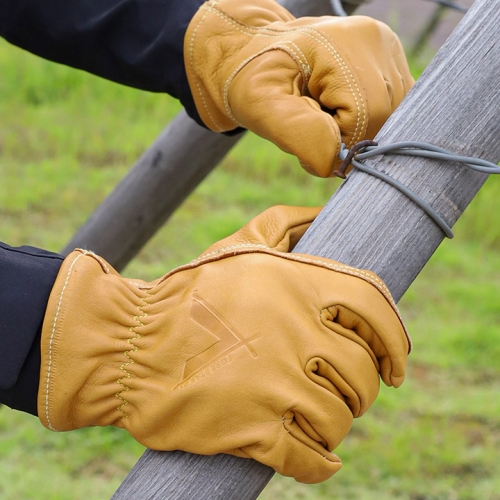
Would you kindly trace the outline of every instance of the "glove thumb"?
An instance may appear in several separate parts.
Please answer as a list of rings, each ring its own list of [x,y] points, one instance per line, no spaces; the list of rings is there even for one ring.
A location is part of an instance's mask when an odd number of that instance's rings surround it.
[[[226,238],[221,240],[209,248],[206,253],[214,252],[224,248],[240,245],[262,245],[281,252],[290,252],[302,236],[319,213],[322,207],[304,207],[276,206],[268,209],[253,219],[241,229],[232,235]]]

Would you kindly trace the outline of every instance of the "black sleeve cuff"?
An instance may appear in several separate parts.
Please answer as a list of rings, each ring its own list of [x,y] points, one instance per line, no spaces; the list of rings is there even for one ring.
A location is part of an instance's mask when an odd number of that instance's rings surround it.
[[[11,43],[46,59],[84,70],[107,79],[129,86],[149,91],[167,93],[180,100],[189,115],[200,123],[188,83],[185,70],[183,49],[185,32],[190,21],[205,0],[101,0],[97,1],[27,0],[0,0],[0,35]]]
[[[40,344],[41,336],[40,330],[35,337],[32,345],[25,362],[22,367],[15,384],[8,389],[0,388],[0,402],[11,408],[37,416],[38,415],[37,404],[40,374],[41,356]]]
[[[14,408],[36,414],[37,395],[39,379],[40,361],[40,334],[49,296],[64,258],[58,254],[27,246],[12,247],[0,242],[0,340],[2,347],[0,351],[0,401]]]

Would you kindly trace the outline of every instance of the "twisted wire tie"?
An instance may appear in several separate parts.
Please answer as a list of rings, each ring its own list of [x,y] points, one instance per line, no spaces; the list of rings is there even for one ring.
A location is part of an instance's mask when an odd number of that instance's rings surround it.
[[[343,162],[340,168],[334,171],[335,176],[345,179],[347,169],[350,165],[363,172],[386,182],[404,194],[422,209],[442,230],[449,239],[454,238],[454,233],[448,225],[434,209],[424,200],[396,179],[360,161],[378,155],[389,154],[396,154],[422,157],[460,163],[473,170],[488,174],[500,174],[500,166],[483,159],[459,155],[429,143],[414,141],[401,142],[380,146],[375,141],[361,141],[349,149],[343,143],[339,155]]]

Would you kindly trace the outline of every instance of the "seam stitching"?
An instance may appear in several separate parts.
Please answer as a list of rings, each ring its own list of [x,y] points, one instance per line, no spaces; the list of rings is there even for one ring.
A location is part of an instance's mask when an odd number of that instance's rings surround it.
[[[207,12],[200,21],[196,27],[195,31],[208,14],[210,12],[216,15],[233,26],[238,31],[251,37],[259,36],[272,38],[289,36],[292,33],[300,33],[315,40],[334,56],[343,74],[345,80],[354,99],[357,111],[356,122],[353,138],[348,147],[355,143],[359,142],[358,137],[361,138],[366,127],[367,113],[362,93],[353,74],[337,50],[329,39],[316,29],[308,27],[302,27],[294,29],[289,29],[285,31],[276,30],[268,27],[259,27],[249,26],[239,22],[222,11],[218,10],[214,1],[214,5],[206,5]],[[257,54],[250,57],[249,61],[267,51],[268,47]],[[191,40],[190,53],[192,55],[193,43],[194,32]],[[235,72],[229,78],[234,79]],[[225,96],[223,96],[225,108],[226,107]],[[282,42],[286,43],[290,41],[285,39]],[[358,94],[357,96],[354,90],[353,84]],[[236,69],[239,71],[243,64]],[[229,117],[233,118],[232,113]]]
[[[302,95],[304,92],[310,79],[311,71],[307,59],[298,46],[292,41],[288,40],[284,40],[271,45],[248,57],[237,66],[229,76],[226,81],[223,88],[223,101],[226,112],[231,119],[240,126],[243,126],[235,117],[229,105],[229,87],[238,73],[250,62],[265,53],[275,50],[281,50],[290,56],[292,60],[296,63],[303,78]],[[292,48],[286,45],[290,45],[295,48],[295,52]]]
[[[365,104],[362,93],[353,74],[339,53],[330,41],[319,31],[313,28],[306,28],[305,30],[301,30],[302,33],[318,41],[327,51],[331,53],[339,65],[353,97],[355,101],[357,112],[356,125],[351,145],[360,141],[365,132],[363,132],[366,128],[366,122],[367,114]],[[354,85],[359,97],[359,100],[354,90],[352,85]],[[361,102],[361,110],[359,101]],[[356,139],[359,135],[359,140]]]
[[[298,254],[292,254],[283,252],[279,252],[271,248],[261,244],[236,244],[213,251],[202,255],[190,262],[193,263],[201,263],[219,254],[239,250],[249,249],[250,250],[262,250],[266,253],[272,254],[290,260],[294,260],[314,264],[347,274],[361,277],[365,280],[374,284],[386,294],[390,296],[390,292],[384,282],[376,276],[361,269],[354,268],[340,263],[334,264],[315,258],[310,258],[304,257]],[[391,302],[395,304],[393,300]]]
[[[53,431],[57,430],[52,425],[49,414],[49,396],[51,379],[51,375],[53,356],[53,343],[60,311],[61,310],[63,298],[74,266],[79,258],[83,257],[86,253],[80,253],[74,260],[70,266],[63,286],[60,293],[55,315],[53,320],[51,332],[48,344],[48,362],[45,389],[45,416],[48,428]]]
[[[197,34],[198,29],[205,19],[214,8],[206,3],[203,7],[206,11],[198,22],[192,33],[189,46],[189,60],[192,71],[195,79],[196,87],[202,101],[203,106],[209,117],[211,121],[213,126],[217,132],[222,132],[222,127],[218,125],[210,110],[202,88],[200,84],[200,79],[197,74],[195,70],[194,57],[194,50],[195,38]]]
[[[191,269],[219,259],[234,256],[251,252],[259,253],[263,253],[292,261],[296,261],[321,267],[345,274],[357,277],[373,285],[381,292],[392,307],[401,322],[406,337],[409,345],[409,350],[411,350],[412,344],[411,339],[406,329],[400,312],[385,282],[375,274],[365,270],[356,268],[339,263],[326,262],[318,258],[306,257],[300,254],[292,253],[280,252],[262,244],[243,243],[228,246],[203,254],[186,264],[178,267],[174,269],[152,284],[143,285],[143,286],[133,283],[131,284],[143,290],[147,293],[173,275],[185,270]]]
[[[261,244],[253,244],[238,244],[226,247],[204,254],[185,265],[172,271],[165,278],[182,269],[200,265],[210,261],[221,254],[230,253],[234,255],[242,254],[246,251],[251,251],[269,254],[285,259],[314,265],[345,274],[357,277],[375,286],[384,296],[390,304],[400,320],[408,342],[410,351],[412,344],[411,339],[406,329],[400,312],[385,282],[376,275],[371,272],[349,266],[339,263],[326,262],[317,258],[309,258],[299,254],[280,252]]]
[[[138,352],[139,348],[134,342],[141,338],[141,336],[136,330],[137,327],[144,327],[143,319],[149,315],[143,310],[144,305],[149,305],[145,298],[141,297],[140,299],[143,303],[143,305],[138,305],[137,309],[140,314],[133,315],[133,320],[137,323],[135,326],[131,326],[129,330],[134,336],[127,339],[127,343],[131,346],[131,349],[127,350],[123,353],[128,360],[120,365],[120,369],[123,373],[122,377],[118,378],[116,382],[123,388],[114,395],[122,402],[116,409],[122,414],[121,419],[128,418],[130,413],[125,412],[124,407],[129,404],[128,400],[123,397],[123,393],[127,392],[131,389],[124,381],[125,379],[129,379],[133,376],[127,368],[136,363],[130,355],[130,353]]]

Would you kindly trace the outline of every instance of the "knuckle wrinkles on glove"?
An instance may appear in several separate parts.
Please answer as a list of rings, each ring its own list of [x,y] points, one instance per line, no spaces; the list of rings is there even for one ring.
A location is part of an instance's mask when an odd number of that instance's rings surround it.
[[[378,372],[379,368],[378,358],[377,354],[387,354],[385,349],[380,353],[381,344],[376,333],[366,322],[343,306],[332,306],[321,311],[320,315],[322,323],[331,331],[338,335],[342,336],[363,348],[369,354]],[[374,348],[379,352],[374,352]]]
[[[345,404],[354,417],[360,417],[373,402],[378,393],[379,385],[379,377],[377,372],[366,355],[361,354],[361,358],[356,354],[351,351],[347,352],[339,352],[333,345],[332,352],[329,356],[317,357],[310,360],[306,366],[306,373],[311,380],[330,392],[332,396],[332,403],[338,400]]]
[[[311,450],[314,451],[323,457],[331,461],[335,461],[336,457],[330,453],[333,449],[333,445],[329,444],[327,439],[318,434],[314,428],[309,422],[306,417],[299,412],[289,410],[283,415],[282,420],[283,427],[290,436],[304,445]],[[346,435],[343,431],[340,440]],[[338,440],[330,440],[333,441],[340,441]]]

